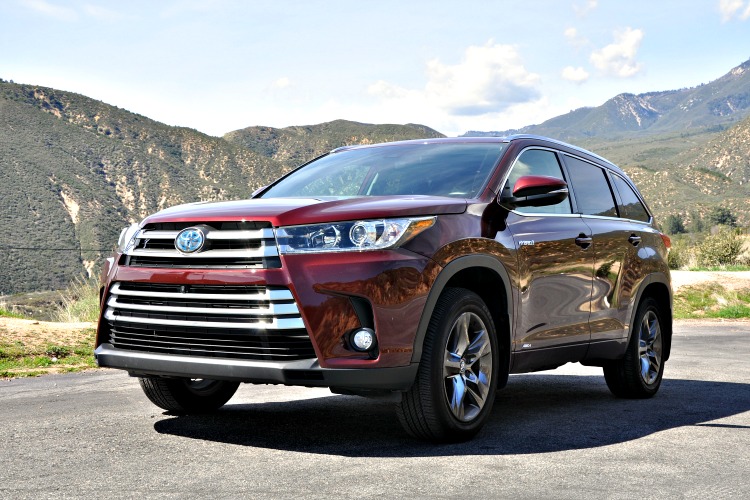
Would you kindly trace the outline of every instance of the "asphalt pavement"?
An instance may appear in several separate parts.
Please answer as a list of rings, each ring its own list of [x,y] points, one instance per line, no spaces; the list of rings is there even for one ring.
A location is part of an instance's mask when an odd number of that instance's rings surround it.
[[[677,322],[673,351],[660,392],[653,400],[623,401],[611,397],[599,369],[570,364],[553,371],[511,377],[508,387],[500,392],[487,427],[471,442],[454,445],[434,445],[412,440],[400,427],[391,403],[331,394],[325,389],[243,385],[228,405],[214,415],[178,417],[164,413],[145,399],[136,380],[119,371],[107,370],[0,382],[0,498],[369,498],[747,498],[750,493],[750,322]]]

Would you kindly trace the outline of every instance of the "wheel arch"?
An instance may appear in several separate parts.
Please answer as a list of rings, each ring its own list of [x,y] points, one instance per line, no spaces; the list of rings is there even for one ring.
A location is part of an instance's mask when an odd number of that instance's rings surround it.
[[[671,281],[669,277],[662,273],[650,274],[642,283],[637,294],[637,299],[634,303],[630,321],[630,336],[635,330],[635,313],[642,301],[649,297],[654,299],[657,303],[662,314],[663,342],[663,361],[667,361],[670,357],[672,340],[673,326],[673,301],[671,285]]]
[[[470,255],[455,259],[445,266],[434,282],[428,295],[416,333],[412,362],[417,362],[421,360],[423,343],[430,321],[439,298],[447,287],[458,287],[470,290],[478,294],[487,306],[494,322],[502,353],[500,363],[507,368],[500,375],[498,382],[498,389],[505,385],[510,368],[511,357],[512,333],[511,329],[513,312],[510,277],[506,269],[495,257],[488,255]]]

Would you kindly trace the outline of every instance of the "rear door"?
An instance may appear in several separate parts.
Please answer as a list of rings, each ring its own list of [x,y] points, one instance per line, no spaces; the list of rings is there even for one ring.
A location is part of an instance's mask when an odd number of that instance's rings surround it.
[[[592,287],[590,324],[592,341],[620,339],[627,335],[628,319],[627,309],[634,291],[635,279],[640,275],[635,254],[641,238],[640,229],[643,225],[620,218],[623,205],[616,202],[619,198],[616,183],[625,182],[622,178],[610,174],[609,170],[580,158],[566,154],[562,156],[572,181],[577,210],[593,236],[594,278]],[[637,211],[637,207],[631,206],[632,211]],[[650,218],[643,208],[643,215]]]

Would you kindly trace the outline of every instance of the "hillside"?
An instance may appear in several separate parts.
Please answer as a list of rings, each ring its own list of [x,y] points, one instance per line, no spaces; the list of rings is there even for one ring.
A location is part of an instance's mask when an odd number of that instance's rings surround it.
[[[694,214],[705,216],[713,206],[722,205],[731,208],[742,225],[750,225],[750,185],[750,60],[732,69],[722,77],[697,87],[640,94],[621,94],[596,107],[579,109],[535,125],[502,132],[467,132],[466,136],[499,136],[517,133],[544,135],[577,144],[597,153],[622,167],[638,185],[659,220],[664,221],[669,214],[680,214],[688,222]]]
[[[466,136],[489,135],[501,136],[515,133],[535,134],[573,142],[588,138],[616,138],[629,137],[635,134],[657,134],[709,132],[721,130],[741,120],[750,114],[750,59],[712,82],[697,87],[639,94],[624,93],[610,99],[600,106],[580,108],[537,125],[531,125],[518,129],[495,132],[466,132]]]
[[[0,247],[0,293],[64,287],[74,276],[98,266],[103,256],[108,254],[121,228],[129,222],[139,220],[149,213],[177,203],[207,199],[226,199],[247,196],[252,190],[278,175],[282,165],[248,150],[188,129],[171,127],[79,95],[47,88],[0,83],[0,227],[3,237]]]
[[[0,82],[0,235],[0,294],[62,288],[78,275],[96,270],[110,251],[122,227],[164,207],[191,201],[241,198],[299,164],[342,145],[443,136],[424,125],[373,125],[341,120],[316,125],[281,128],[251,127],[228,133],[222,138],[212,137],[187,128],[172,127],[74,93],[36,86]],[[750,225],[750,60],[711,83],[696,88],[616,96],[600,107],[582,109],[522,130],[569,140],[604,156],[623,167],[637,183],[660,221],[670,214],[681,214],[688,222],[693,213],[704,215],[715,205],[730,206],[742,225]],[[488,132],[475,135],[497,135],[502,133]]]
[[[343,120],[337,120],[332,122],[308,126],[295,126],[283,128],[259,127],[250,127],[225,134],[224,139],[231,143],[244,147],[280,162],[288,167],[294,167],[335,148],[346,145],[374,143],[421,138],[445,137],[444,135],[425,126],[412,124],[402,125],[385,124],[381,125],[373,125]]]
[[[165,207],[185,202],[245,198],[256,188],[268,183],[299,162],[321,154],[335,145],[381,141],[388,134],[400,138],[420,138],[438,133],[421,126],[380,126],[337,122],[311,127],[297,127],[310,137],[273,143],[269,148],[276,148],[278,160],[249,148],[185,128],[172,127],[78,94],[43,87],[0,82],[0,235],[0,295],[25,291],[63,288],[75,277],[87,271],[95,271],[110,252],[121,228]],[[290,132],[282,128],[281,136]]]
[[[623,168],[639,187],[659,221],[664,221],[669,214],[680,214],[688,223],[696,212],[704,218],[712,207],[721,205],[730,208],[742,226],[750,225],[750,142],[750,116],[725,131],[712,133],[650,135],[622,140],[593,139],[581,141],[580,144],[604,156]]]

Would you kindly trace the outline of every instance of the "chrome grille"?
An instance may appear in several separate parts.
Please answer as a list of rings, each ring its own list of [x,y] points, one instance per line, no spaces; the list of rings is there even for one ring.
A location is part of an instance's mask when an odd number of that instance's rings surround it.
[[[109,341],[116,348],[150,352],[261,360],[290,360],[315,358],[314,350],[291,292],[287,288],[255,286],[181,285],[128,282],[116,282],[110,289],[104,316],[108,323],[110,332]]]
[[[122,257],[120,264],[126,266],[168,268],[239,269],[250,268],[279,268],[281,265],[273,229],[269,223],[259,222],[191,222],[187,223],[171,223],[149,224],[137,232],[133,244]],[[189,227],[199,227],[205,231],[206,243],[202,251],[191,254],[180,253],[174,246],[175,239],[182,229]]]

